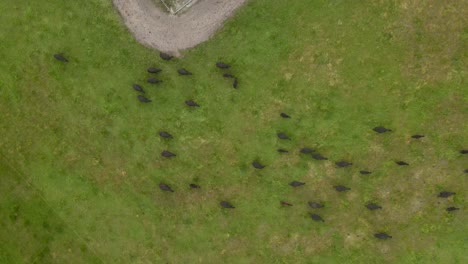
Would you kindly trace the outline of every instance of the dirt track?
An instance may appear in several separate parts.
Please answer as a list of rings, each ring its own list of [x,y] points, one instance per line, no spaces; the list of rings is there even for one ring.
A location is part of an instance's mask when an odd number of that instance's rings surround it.
[[[244,4],[248,0],[200,0],[195,4],[186,12],[177,16],[171,15],[156,7],[151,0],[112,0],[119,11],[126,25],[138,41],[144,45],[162,51],[176,55],[180,55],[179,51],[185,49],[193,47],[200,43],[209,39],[223,24],[226,19],[233,15],[235,10]]]

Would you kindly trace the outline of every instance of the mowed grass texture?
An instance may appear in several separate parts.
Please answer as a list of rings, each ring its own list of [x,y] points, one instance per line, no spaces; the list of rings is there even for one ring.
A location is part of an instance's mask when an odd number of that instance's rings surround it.
[[[274,1],[252,0],[211,40],[185,53],[183,58],[165,62],[158,57],[158,53],[140,46],[125,29],[110,1],[95,0],[83,1],[8,0],[0,2],[0,57],[0,191],[0,263],[410,263],[466,263],[466,201],[468,157],[458,151],[468,148],[467,29],[468,9],[465,1]],[[236,91],[213,64],[219,60],[232,64],[230,72],[238,77],[239,87]],[[149,66],[162,68],[160,85],[150,85],[145,82]],[[153,103],[139,104],[132,83],[140,83]],[[301,147],[312,147],[330,160],[318,161],[298,152]],[[62,51],[69,61],[66,65],[57,61],[51,55]],[[386,232],[393,238],[382,242],[372,236],[377,232]],[[376,134],[371,128],[381,125],[394,130],[384,134]],[[175,139],[165,141],[156,134],[161,130],[169,131]],[[379,203],[384,209],[370,211],[363,206],[369,202]],[[307,206],[308,201],[322,202],[326,207],[316,210]],[[163,192],[157,186],[162,182],[169,184],[175,193]],[[342,160],[353,162],[351,167],[337,168],[333,163]],[[452,198],[436,198],[443,190],[457,192]],[[236,209],[221,209],[218,203],[223,200],[231,202]],[[190,98],[202,106],[194,110],[183,103]],[[182,67],[192,72],[193,76],[179,76],[175,70]],[[166,149],[178,155],[166,160],[159,153]],[[340,184],[352,189],[339,194],[332,187]],[[255,159],[265,165],[265,169],[257,170],[250,165]],[[304,186],[293,188],[287,184],[294,180],[305,182]],[[312,221],[308,213],[319,214],[325,222]],[[278,140],[277,132],[285,132],[292,140]],[[280,207],[280,199],[293,203],[292,207]],[[461,209],[452,213],[444,211],[450,205]],[[190,190],[189,183],[198,183],[202,189]],[[425,134],[424,138],[417,140],[410,138],[414,134]],[[288,113],[292,119],[281,119],[280,112]],[[410,166],[396,166],[398,160],[406,161]],[[360,175],[359,170],[373,171],[371,175]],[[277,148],[289,149],[289,153],[279,154]]]

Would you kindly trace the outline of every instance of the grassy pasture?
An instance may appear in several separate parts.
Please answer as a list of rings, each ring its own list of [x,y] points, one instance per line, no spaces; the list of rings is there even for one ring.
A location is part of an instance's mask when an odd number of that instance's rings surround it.
[[[468,95],[467,74],[468,9],[465,1],[398,1],[252,0],[212,39],[185,53],[183,58],[167,62],[162,61],[155,52],[136,43],[121,22],[110,1],[96,0],[81,1],[7,0],[0,3],[0,120],[0,263],[145,263],[466,263],[466,240],[467,226],[466,201],[468,157],[457,152],[468,147]],[[233,64],[231,72],[239,77],[239,89],[235,91],[214,64],[219,59]],[[151,86],[145,83],[148,66],[162,67],[163,84]],[[135,82],[142,83],[152,104],[139,104],[130,85]],[[297,152],[303,145],[315,148],[331,160],[317,161]],[[394,238],[378,242],[371,234],[385,230]],[[370,130],[377,125],[389,126],[394,132],[379,135]],[[54,60],[52,54],[62,51],[71,61],[65,65]],[[224,199],[231,201],[237,208],[233,210],[220,210],[218,202]],[[363,205],[370,201],[382,204],[382,211],[370,212]],[[163,193],[156,186],[165,181],[175,189],[175,193]],[[174,159],[164,160],[159,154],[165,148],[179,155]],[[354,163],[350,168],[336,168],[332,162],[344,159]],[[323,201],[326,207],[314,210],[306,206],[309,200]],[[175,138],[169,141],[157,137],[158,130],[170,131]],[[338,193],[331,187],[337,184],[349,185],[351,192]],[[188,109],[183,102],[192,98],[202,106],[198,109]],[[447,199],[435,197],[442,190],[456,191],[456,195]],[[325,219],[324,223],[313,222],[308,215],[311,211],[318,213]],[[178,76],[176,71],[180,66],[192,71],[194,76]],[[255,171],[249,163],[259,159],[267,168]],[[293,140],[283,142],[275,137],[277,132],[286,132]],[[305,181],[307,185],[294,189],[286,184],[293,180]],[[281,208],[278,201],[283,199],[295,204],[289,208]],[[200,183],[202,190],[189,190],[188,183]],[[449,206],[461,207],[459,211],[449,214],[444,209]],[[394,160],[405,160],[411,166],[397,167]],[[293,117],[289,120],[281,119],[278,114],[284,111]],[[289,149],[290,153],[282,155],[275,151],[279,147]],[[415,141],[410,136],[419,133],[427,136]],[[371,175],[358,174],[361,169],[374,171]]]

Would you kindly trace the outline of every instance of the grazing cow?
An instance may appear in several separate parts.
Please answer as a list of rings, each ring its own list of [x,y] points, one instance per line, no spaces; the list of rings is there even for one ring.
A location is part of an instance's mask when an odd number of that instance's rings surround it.
[[[166,53],[162,52],[160,52],[160,58],[164,60],[170,60],[174,57]]]
[[[409,164],[403,161],[396,161],[395,163],[400,166],[408,166]]]
[[[216,67],[217,67],[221,69],[227,69],[231,67],[230,65],[222,62],[218,62],[216,63]]]
[[[137,97],[139,101],[143,103],[148,103],[153,101],[149,99],[144,96],[140,95],[137,96]]]
[[[69,61],[62,55],[64,54],[59,53],[61,54],[55,54],[53,55],[55,59],[61,61],[61,62],[65,62],[65,63]]]
[[[375,233],[374,236],[375,237],[379,239],[384,240],[392,238],[393,237],[385,233],[381,232],[382,233]]]
[[[141,86],[137,84],[133,84],[132,86],[134,90],[139,91],[137,92],[145,93],[142,86]]]
[[[147,82],[153,84],[160,83],[163,81],[158,79],[151,77],[153,78],[149,78],[148,77]]]
[[[280,201],[280,204],[285,207],[286,206],[292,206],[292,204],[286,201]]]
[[[335,190],[339,192],[342,192],[351,190],[351,188],[340,185],[336,185],[338,186],[334,186]]]
[[[468,169],[466,169],[465,168],[464,173],[468,173]]]
[[[162,183],[160,183],[159,186],[160,189],[164,191],[170,192],[174,192],[170,186],[166,184]]]
[[[341,161],[334,163],[339,167],[347,167],[352,165],[352,163],[345,161]]]
[[[191,107],[199,107],[199,106],[195,101],[191,100],[187,100],[186,99],[185,104]]]
[[[327,160],[329,159],[325,157],[318,153],[313,154],[311,155],[313,159],[318,160]]]
[[[315,150],[310,148],[305,147],[305,148],[300,149],[300,153],[307,154],[312,154],[310,153],[315,152]]]
[[[319,215],[315,214],[310,214],[310,217],[315,221],[319,221],[324,222],[323,218]]]
[[[229,73],[225,73],[224,72],[223,77],[228,78],[235,78],[235,76]]]
[[[162,71],[160,68],[150,67],[147,69],[148,74],[149,73],[158,73]]]
[[[260,163],[256,161],[254,161],[253,163],[252,161],[252,166],[257,169],[262,169],[266,167]]]
[[[162,152],[161,151],[161,156],[168,158],[173,157],[174,157],[177,155],[169,151],[165,150]]]
[[[277,149],[277,152],[282,153],[288,153],[288,150],[284,149]]]
[[[367,203],[369,204],[365,205],[367,209],[368,208],[369,210],[373,210],[382,209],[382,207],[374,203]]]
[[[314,209],[323,208],[324,206],[324,205],[320,203],[316,202],[309,201],[308,204],[311,208],[316,208]]]
[[[306,184],[303,182],[295,181],[293,181],[288,184],[293,187],[298,187]]]
[[[279,132],[281,133],[277,133],[277,137],[280,139],[286,140],[290,140],[290,139],[285,133]]]
[[[374,131],[378,133],[383,133],[393,131],[382,126],[378,126],[372,129],[374,130]]]
[[[462,154],[468,154],[468,149],[464,149],[462,150],[458,151]]]
[[[417,134],[415,135],[410,136],[415,139],[419,139],[425,137],[424,135]]]
[[[237,89],[238,85],[238,80],[239,79],[235,78],[232,85],[233,87],[233,88]]]
[[[438,197],[443,198],[447,198],[456,194],[455,192],[443,191],[439,193]]]
[[[450,207],[446,208],[447,213],[448,212],[450,212],[455,211],[460,209],[456,207],[455,207]]]
[[[373,173],[372,172],[364,170],[361,170],[360,173],[361,174],[365,175],[369,174]]]
[[[197,189],[201,188],[199,185],[192,183],[188,185],[191,186],[189,187],[193,189]]]
[[[232,204],[226,201],[221,201],[220,204],[222,208],[226,208],[231,209],[235,208]]]
[[[166,138],[173,138],[173,136],[167,132],[163,131],[160,131],[159,134],[161,137]]]
[[[176,71],[181,75],[192,75],[192,73],[187,70],[183,68],[179,69]]]
[[[279,114],[281,115],[280,116],[283,118],[289,118],[291,117],[287,114],[283,112]]]

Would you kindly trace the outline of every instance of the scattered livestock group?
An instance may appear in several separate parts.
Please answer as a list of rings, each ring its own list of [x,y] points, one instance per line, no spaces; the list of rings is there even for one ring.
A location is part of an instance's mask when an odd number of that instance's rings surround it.
[[[329,160],[314,149],[307,147],[299,148],[299,153],[311,156],[314,160],[323,161]],[[137,98],[140,103],[149,103],[153,101],[143,95],[145,92],[144,88],[139,84],[133,84],[132,87],[138,93]],[[326,207],[322,202],[314,201],[310,201],[306,203],[313,209],[320,209]],[[238,81],[236,77],[230,73],[226,72],[221,76],[228,78],[233,79],[232,87],[238,89]],[[393,238],[385,232],[376,232],[373,237],[383,240]],[[393,131],[380,125],[371,129],[375,132],[381,134]],[[374,203],[368,203],[363,206],[372,211],[382,209],[381,205]],[[344,168],[354,165],[351,162],[343,160],[334,163],[339,168]],[[344,192],[351,191],[351,188],[343,185],[336,185],[332,187],[338,192]],[[455,192],[447,191],[442,191],[436,196],[440,198],[447,198],[456,194]],[[163,150],[160,155],[165,158],[171,158],[176,157],[176,154],[168,150]],[[160,131],[159,136],[165,139],[171,140],[175,137],[167,131]],[[228,201],[220,201],[219,204],[222,208],[233,209],[236,207]],[[175,192],[167,183],[160,183],[159,187],[162,191],[171,192]],[[262,170],[267,166],[257,161],[253,161],[251,164],[254,169]],[[294,180],[288,183],[291,187],[296,188],[301,187],[307,183]],[[310,213],[310,218],[315,221],[322,222],[326,221],[318,214],[314,213]],[[62,53],[53,55],[55,59],[64,63],[68,63],[68,59],[64,57]],[[223,70],[228,70],[231,66],[223,62],[217,62],[215,66]],[[193,99],[185,100],[185,104],[190,107],[201,107]],[[282,132],[279,132],[275,135],[282,140],[292,140],[289,136]],[[162,71],[160,68],[150,67],[146,71],[151,74],[157,74]],[[191,72],[184,68],[177,69],[178,75],[192,75]],[[157,84],[162,82],[162,80],[152,77],[147,79],[148,84]],[[167,61],[174,57],[161,51],[160,58]],[[394,161],[397,166],[408,166],[411,165],[404,161]],[[284,207],[294,206],[290,202],[281,200],[280,205]],[[451,206],[445,209],[449,213],[460,209],[457,207]],[[410,137],[417,140],[426,136],[420,134],[416,134]],[[200,189],[201,187],[194,183],[190,183],[189,187],[193,189]],[[368,175],[373,172],[365,170],[359,170],[360,174],[364,175]],[[283,112],[278,115],[282,118],[291,118],[291,116]],[[280,153],[288,153],[288,150],[281,148],[276,150]],[[459,150],[459,154],[468,154],[468,149]],[[464,173],[468,173],[468,169],[464,169]]]

